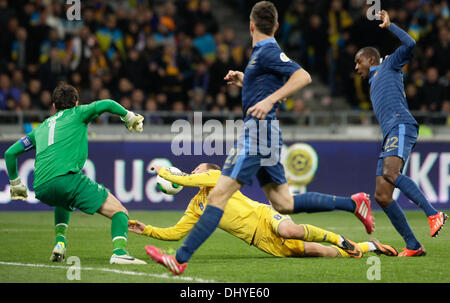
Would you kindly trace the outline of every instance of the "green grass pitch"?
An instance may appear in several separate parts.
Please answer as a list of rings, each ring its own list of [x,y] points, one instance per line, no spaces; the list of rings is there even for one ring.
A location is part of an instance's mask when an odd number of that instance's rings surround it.
[[[76,212],[72,214],[68,235],[67,257],[76,256],[80,259],[80,280],[70,280],[67,274],[74,263],[50,263],[49,258],[54,243],[53,212],[0,212],[0,283],[16,282],[61,283],[67,282],[98,283],[133,282],[146,283],[222,282],[229,283],[425,283],[450,283],[450,226],[445,226],[437,239],[430,238],[427,220],[421,211],[409,211],[405,213],[416,236],[427,250],[427,256],[412,258],[379,257],[380,280],[369,280],[367,273],[374,264],[369,262],[374,253],[367,254],[361,259],[327,258],[278,258],[266,254],[221,230],[216,230],[212,236],[193,256],[185,273],[177,279],[163,267],[150,261],[144,250],[144,245],[151,244],[167,249],[176,249],[182,243],[156,240],[130,233],[128,249],[133,256],[149,261],[147,265],[112,265],[108,263],[112,247],[110,236],[110,221],[98,214],[91,216]],[[399,249],[404,248],[404,243],[392,226],[383,212],[375,212],[376,230],[373,235],[367,235],[362,225],[353,215],[342,212],[315,214],[300,214],[291,216],[296,223],[309,223],[343,235],[358,242],[374,237]],[[175,224],[183,213],[179,211],[130,211],[130,217],[152,225],[166,227]]]

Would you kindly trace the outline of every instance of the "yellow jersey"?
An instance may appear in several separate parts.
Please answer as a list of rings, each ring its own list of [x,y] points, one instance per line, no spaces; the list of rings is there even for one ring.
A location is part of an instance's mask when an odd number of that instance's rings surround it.
[[[207,203],[207,198],[210,191],[216,184],[221,174],[220,170],[212,170],[199,174],[194,174],[182,176],[172,174],[164,168],[159,171],[160,176],[169,181],[183,186],[194,187],[200,187],[200,191],[191,200],[183,216],[174,227],[166,228],[162,228],[152,227],[144,232],[150,232],[146,235],[159,239],[166,240],[179,240],[188,234],[203,213]],[[251,244],[254,235],[259,222],[260,214],[263,208],[269,206],[252,200],[245,196],[238,190],[230,199],[227,204],[225,210],[218,227],[245,241],[246,243]]]
[[[304,252],[303,241],[299,240],[286,240],[278,236],[277,230],[278,224],[289,217],[278,213],[269,205],[254,201],[237,191],[228,201],[225,210],[218,227],[223,230],[262,250],[270,254],[281,257],[296,256],[302,256]],[[160,228],[149,225],[144,229],[143,234],[161,240],[171,240],[175,241],[179,240],[187,235],[201,216],[207,204],[207,198],[210,191],[216,184],[221,174],[220,170],[210,170],[204,173],[179,176],[171,174],[168,170],[162,168],[158,174],[165,179],[169,181],[183,186],[194,187],[200,187],[200,191],[196,194],[190,202],[183,216],[174,226],[166,228]]]

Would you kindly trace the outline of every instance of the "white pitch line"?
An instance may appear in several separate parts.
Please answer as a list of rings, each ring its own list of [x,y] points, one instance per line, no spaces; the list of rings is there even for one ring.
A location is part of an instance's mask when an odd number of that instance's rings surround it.
[[[129,275],[136,276],[145,276],[149,277],[166,279],[175,280],[179,280],[188,282],[211,283],[217,283],[217,281],[185,276],[171,276],[168,274],[154,274],[139,272],[119,270],[117,269],[104,268],[84,267],[80,267],[80,270],[91,271],[96,271],[109,272],[119,274]],[[32,264],[13,262],[8,262],[0,261],[0,265],[18,266],[27,267],[49,268],[62,269],[76,269],[79,267],[71,266],[54,265],[40,264]]]

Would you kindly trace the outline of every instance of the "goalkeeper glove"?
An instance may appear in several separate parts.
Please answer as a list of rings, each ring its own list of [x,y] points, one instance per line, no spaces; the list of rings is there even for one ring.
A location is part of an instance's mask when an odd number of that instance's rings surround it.
[[[125,122],[125,125],[127,128],[131,133],[134,131],[141,133],[143,130],[143,123],[144,117],[138,114],[136,114],[130,111],[128,111],[127,115],[126,115],[120,119]]]
[[[26,201],[28,196],[27,193],[27,189],[25,185],[23,185],[19,177],[14,180],[10,180],[10,192],[12,200],[21,200]]]

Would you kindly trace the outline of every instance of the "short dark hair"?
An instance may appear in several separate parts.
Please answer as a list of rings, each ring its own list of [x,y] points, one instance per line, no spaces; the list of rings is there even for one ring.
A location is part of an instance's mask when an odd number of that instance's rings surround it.
[[[278,14],[277,10],[275,6],[272,2],[268,1],[262,1],[255,4],[252,9],[250,15],[250,20],[255,23],[256,28],[262,33],[270,36],[274,34],[278,18]]]
[[[52,94],[52,103],[54,103],[57,110],[63,110],[67,109],[72,108],[75,106],[77,101],[79,101],[79,97],[77,89],[71,85],[70,85],[65,82],[60,82],[56,88],[54,90]]]
[[[377,64],[380,63],[380,59],[381,57],[379,51],[374,47],[364,47],[357,52],[356,56],[361,55],[362,55],[367,58],[374,58],[374,59]]]
[[[216,170],[221,170],[221,167],[219,165],[212,163],[205,163],[207,167],[207,169]]]

